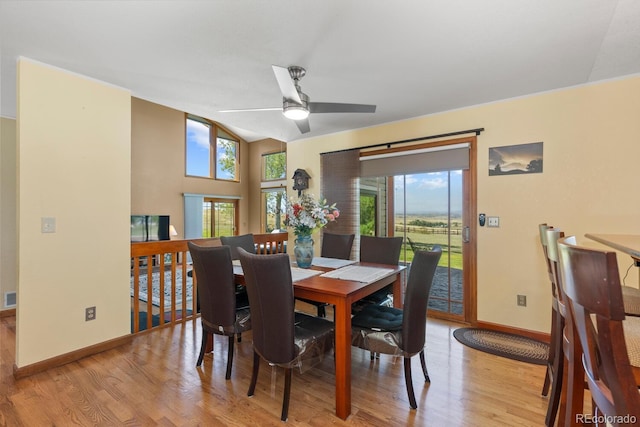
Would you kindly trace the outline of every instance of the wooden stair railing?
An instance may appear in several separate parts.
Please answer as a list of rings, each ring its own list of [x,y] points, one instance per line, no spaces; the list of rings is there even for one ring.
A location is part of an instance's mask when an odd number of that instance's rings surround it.
[[[131,243],[131,277],[133,290],[132,295],[132,333],[138,333],[147,330],[193,319],[198,316],[197,297],[197,279],[192,277],[192,293],[191,300],[187,301],[187,292],[183,291],[180,300],[177,296],[177,289],[186,290],[191,268],[188,256],[188,241],[205,246],[217,246],[221,244],[219,238],[142,242]],[[260,234],[254,235],[257,253],[266,254],[286,252],[286,243],[288,239],[288,233]],[[153,305],[153,280],[147,281],[146,295],[141,295],[140,284],[140,278],[153,278],[153,273],[158,273],[159,292],[157,306]],[[167,288],[171,296],[170,303],[166,305],[164,295]],[[176,280],[177,272],[181,272],[181,280]],[[146,312],[146,321],[141,314]],[[142,301],[139,297],[144,297],[146,302]]]

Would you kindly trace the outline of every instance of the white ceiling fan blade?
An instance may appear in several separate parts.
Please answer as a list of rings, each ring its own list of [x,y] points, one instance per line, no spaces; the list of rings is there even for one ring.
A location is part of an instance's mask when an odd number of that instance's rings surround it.
[[[220,110],[217,112],[223,113],[238,112],[242,112],[263,111],[282,111],[282,107],[269,107],[265,108],[258,108],[240,109],[236,109]]]
[[[295,120],[295,122],[299,129],[302,134],[310,132],[310,128],[309,121],[308,119],[304,119],[300,120]]]
[[[332,103],[322,102],[310,102],[308,105],[310,113],[374,113],[376,110],[376,105],[360,104]]]
[[[292,101],[302,106],[302,101],[300,97],[293,81],[291,77],[288,69],[280,66],[272,65],[274,73],[282,94],[285,99]]]

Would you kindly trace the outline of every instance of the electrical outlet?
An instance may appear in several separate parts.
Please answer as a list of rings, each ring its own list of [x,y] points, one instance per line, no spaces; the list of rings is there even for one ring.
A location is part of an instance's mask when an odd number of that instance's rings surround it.
[[[526,295],[517,295],[517,305],[520,306],[526,307],[527,306]]]
[[[491,216],[489,217],[487,217],[487,226],[490,227],[499,227],[499,217]]]
[[[85,309],[85,321],[95,320],[96,318],[96,308],[94,305],[93,307],[89,307]]]

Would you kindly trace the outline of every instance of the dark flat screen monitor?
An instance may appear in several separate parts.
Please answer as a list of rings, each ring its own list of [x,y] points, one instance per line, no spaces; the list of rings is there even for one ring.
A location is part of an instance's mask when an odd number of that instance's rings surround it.
[[[138,242],[166,240],[170,240],[169,231],[169,215],[131,215],[131,242]]]

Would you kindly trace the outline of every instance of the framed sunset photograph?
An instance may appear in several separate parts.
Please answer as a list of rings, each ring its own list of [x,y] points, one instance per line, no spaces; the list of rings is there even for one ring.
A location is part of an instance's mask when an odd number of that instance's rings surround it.
[[[534,173],[542,173],[543,169],[543,142],[515,145],[489,148],[489,176],[502,175],[531,174]]]

